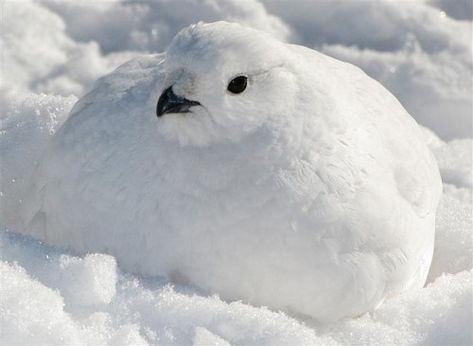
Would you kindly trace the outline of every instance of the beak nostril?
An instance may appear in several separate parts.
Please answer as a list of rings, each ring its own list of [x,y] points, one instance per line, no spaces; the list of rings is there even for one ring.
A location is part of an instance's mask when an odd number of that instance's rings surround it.
[[[173,91],[172,86],[171,86],[164,90],[159,99],[157,104],[156,111],[157,116],[160,117],[167,113],[187,113],[192,106],[200,105],[199,101],[194,101],[186,99],[177,95]]]

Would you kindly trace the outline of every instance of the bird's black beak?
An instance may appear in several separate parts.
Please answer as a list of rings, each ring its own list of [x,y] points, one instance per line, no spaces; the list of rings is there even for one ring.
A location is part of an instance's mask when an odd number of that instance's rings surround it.
[[[162,93],[157,104],[156,113],[158,117],[160,117],[167,113],[187,113],[192,106],[196,106],[201,104],[199,102],[186,99],[182,97],[177,96],[173,91],[171,86],[166,89]]]

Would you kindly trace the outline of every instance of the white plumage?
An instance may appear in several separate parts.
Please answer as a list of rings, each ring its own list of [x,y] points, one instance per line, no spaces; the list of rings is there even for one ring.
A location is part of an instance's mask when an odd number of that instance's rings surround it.
[[[241,299],[251,303],[308,315],[324,322],[357,315],[374,308],[388,295],[424,285],[433,252],[435,212],[441,191],[438,169],[415,122],[391,94],[357,68],[306,48],[281,43],[263,33],[234,24],[218,22],[211,24],[197,24],[179,32],[166,53],[132,60],[96,82],[93,90],[79,101],[44,153],[24,210],[24,231],[53,243],[86,252],[99,251],[114,254],[123,267],[147,275],[166,275],[176,282],[190,283],[209,293],[217,293],[226,299]],[[187,113],[156,115],[156,106],[162,94],[170,87],[178,98],[200,102]],[[240,94],[231,94],[226,87],[235,76],[248,76],[248,87]]]

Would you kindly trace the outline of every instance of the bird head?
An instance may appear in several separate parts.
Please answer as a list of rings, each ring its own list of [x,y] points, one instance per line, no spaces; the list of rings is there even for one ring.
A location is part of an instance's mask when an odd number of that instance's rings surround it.
[[[289,68],[290,55],[285,44],[264,33],[232,23],[217,22],[210,24],[199,23],[182,30],[172,41],[166,53],[164,81],[157,87],[155,100],[159,131],[168,140],[178,141],[182,145],[194,145],[203,146],[226,141],[238,142],[245,136],[271,123],[277,122],[293,112],[297,89],[294,72]]]

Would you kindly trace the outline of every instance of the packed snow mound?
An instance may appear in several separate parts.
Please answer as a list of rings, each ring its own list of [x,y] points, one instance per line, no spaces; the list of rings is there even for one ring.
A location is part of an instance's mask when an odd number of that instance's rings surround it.
[[[117,326],[113,326],[109,315],[98,310],[81,317],[83,313],[76,310],[75,316],[65,310],[64,300],[61,294],[68,295],[58,289],[46,286],[36,279],[30,277],[21,266],[4,262],[0,262],[0,272],[2,279],[2,284],[0,288],[1,300],[0,317],[2,328],[0,336],[1,344],[16,345],[41,344],[56,345],[74,344],[105,345],[144,345],[148,344],[140,334],[138,326],[134,324],[124,324]],[[89,288],[83,284],[76,293],[80,299],[80,293]],[[114,285],[114,282],[106,282]],[[63,286],[67,289],[67,283]]]

